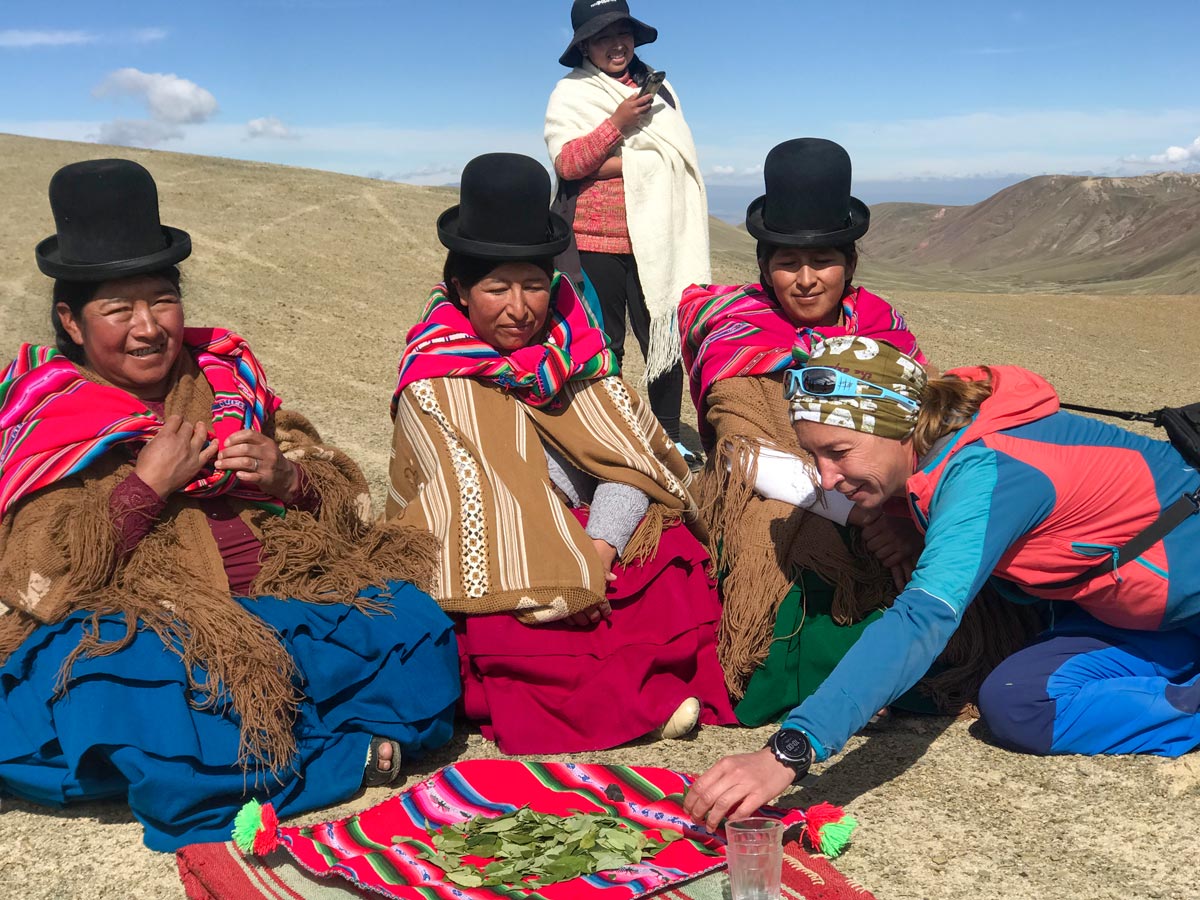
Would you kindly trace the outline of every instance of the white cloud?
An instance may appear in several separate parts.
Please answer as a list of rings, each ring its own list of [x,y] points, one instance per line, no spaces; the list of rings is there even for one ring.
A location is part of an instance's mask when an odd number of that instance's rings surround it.
[[[1164,153],[1148,156],[1148,162],[1158,165],[1180,165],[1195,162],[1200,163],[1200,137],[1197,137],[1189,147],[1173,146],[1168,147]]]
[[[248,139],[261,139],[292,140],[300,138],[283,121],[273,116],[251,119],[246,126],[246,135]]]
[[[1177,142],[1179,134],[1200,134],[1200,107],[1172,109],[1044,110],[1003,110],[937,117],[884,120],[831,120],[823,126],[819,135],[840,142],[852,156],[855,180],[980,177],[998,173],[1045,174],[1092,173],[1110,175],[1143,174],[1147,164],[1144,156],[1136,165],[1128,156],[1135,147],[1147,152]],[[733,142],[727,123],[698,120],[691,122],[701,161],[714,160],[739,167],[739,175],[727,176],[730,182],[757,180],[761,162],[771,147],[797,135],[787,124],[751,131],[742,128]]]
[[[169,34],[167,29],[155,27],[144,28],[136,29],[129,33],[129,40],[138,44],[158,42],[167,38]]]
[[[462,166],[452,166],[436,164],[429,164],[420,167],[391,173],[375,170],[367,173],[367,177],[388,181],[429,185],[438,185],[457,180],[461,174]]]
[[[217,101],[210,92],[191,81],[173,74],[147,73],[134,68],[122,68],[111,73],[93,91],[94,96],[129,95],[143,98],[154,121],[177,124],[206,122],[217,110]]]
[[[108,44],[143,44],[161,41],[169,36],[168,30],[160,27],[146,27],[129,30],[99,33],[80,30],[0,30],[0,48],[17,49],[75,46],[103,43]]]
[[[0,30],[0,48],[21,48],[75,46],[97,42],[98,38],[95,34],[78,30],[50,30],[46,31],[24,30]]]
[[[168,140],[178,140],[185,137],[181,125],[205,123],[217,112],[218,104],[212,93],[191,81],[173,74],[147,73],[134,68],[123,68],[111,72],[93,91],[94,97],[129,96],[140,99],[146,106],[150,118],[144,120],[116,119],[101,126],[98,133],[88,137],[103,143],[133,146],[151,147]]]
[[[734,174],[737,170],[736,166],[722,165],[713,165],[710,172],[715,176],[725,176]]]
[[[177,140],[184,137],[184,131],[175,124],[149,120],[133,120],[117,119],[101,125],[94,137],[97,143],[150,148],[169,140]]]

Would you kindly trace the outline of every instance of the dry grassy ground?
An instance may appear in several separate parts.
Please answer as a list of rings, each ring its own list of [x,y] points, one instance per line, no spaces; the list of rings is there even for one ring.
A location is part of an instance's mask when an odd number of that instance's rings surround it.
[[[309,414],[329,438],[362,460],[381,498],[390,428],[387,412],[398,348],[441,264],[432,224],[453,193],[263,165],[0,136],[0,357],[9,357],[20,341],[47,339],[48,283],[35,269],[32,246],[52,230],[44,187],[56,167],[85,156],[130,155],[144,162],[159,179],[165,222],[190,230],[196,250],[184,266],[189,321],[231,327],[249,337],[279,393]],[[1200,849],[1200,758],[1028,758],[997,749],[976,723],[930,718],[894,718],[871,728],[787,799],[803,805],[825,800],[847,805],[863,825],[839,868],[887,900],[911,898],[1040,898],[1189,900],[1200,895],[1194,880]],[[1045,373],[1066,397],[1084,403],[1142,409],[1196,399],[1196,359],[1200,346],[1200,297],[924,294],[901,290],[893,294],[936,364],[1020,363]],[[122,804],[100,802],[52,812],[5,798],[0,815],[0,898],[180,898],[173,858],[144,850],[138,827]],[[771,730],[708,729],[689,740],[632,746],[588,758],[701,770],[725,752],[757,749]],[[456,758],[495,753],[477,734],[468,734],[410,771],[410,780]],[[750,267],[738,254],[740,236],[721,231],[716,277],[733,279]],[[338,815],[385,798],[381,788],[308,819]],[[885,295],[889,285],[871,281],[868,265],[865,283]]]

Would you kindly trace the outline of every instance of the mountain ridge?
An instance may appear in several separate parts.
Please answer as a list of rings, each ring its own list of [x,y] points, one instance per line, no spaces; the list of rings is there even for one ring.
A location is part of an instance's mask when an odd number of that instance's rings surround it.
[[[883,203],[872,208],[872,228],[863,241],[864,267],[885,280],[928,289],[957,289],[1025,291],[1073,291],[1172,294],[1200,293],[1200,174],[1165,172],[1124,178],[1052,175],[1031,177],[973,205],[960,207],[907,203]]]
[[[962,206],[891,202],[872,206],[872,228],[861,242],[860,279],[884,289],[995,293],[1200,294],[1200,174],[1165,172],[1125,178],[1056,175],[1036,176],[1006,188],[977,204]],[[162,177],[165,195],[189,213],[185,217],[216,229],[224,211],[235,215],[255,193],[276,203],[293,173],[296,194],[306,196],[310,210],[353,198],[367,202],[363,215],[379,214],[385,231],[377,237],[402,246],[427,278],[436,278],[441,252],[433,233],[432,218],[457,195],[453,186],[424,187],[318,170],[157,150],[152,151],[0,134],[0,261],[8,255],[12,273],[24,282],[29,266],[15,259],[53,228],[45,193],[50,174],[62,163],[114,154],[141,161]],[[754,240],[741,228],[710,217],[714,282],[755,279]],[[214,185],[219,172],[233,196],[173,190],[177,172],[204,173],[203,182]],[[365,220],[350,227],[351,236],[368,230]],[[307,215],[297,206],[282,217]]]

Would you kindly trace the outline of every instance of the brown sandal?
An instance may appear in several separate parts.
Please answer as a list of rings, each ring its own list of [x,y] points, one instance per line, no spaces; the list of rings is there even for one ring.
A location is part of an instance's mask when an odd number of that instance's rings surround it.
[[[374,736],[370,742],[367,760],[362,783],[364,787],[372,788],[389,785],[396,780],[400,772],[401,756],[401,749],[398,742],[381,736]],[[381,758],[378,750],[385,744],[391,745],[393,752],[390,761],[390,768],[385,770],[380,768]]]

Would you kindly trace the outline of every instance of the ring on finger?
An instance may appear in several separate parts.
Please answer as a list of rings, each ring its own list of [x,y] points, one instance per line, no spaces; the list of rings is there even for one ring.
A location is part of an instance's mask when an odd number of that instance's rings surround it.
[[[252,460],[253,464],[253,468],[252,471],[257,472],[259,467],[259,461],[256,457]]]

